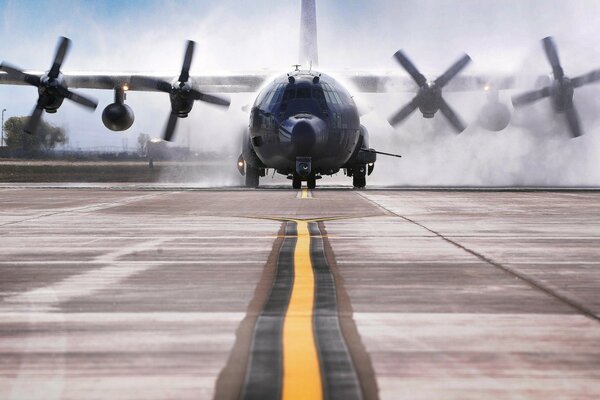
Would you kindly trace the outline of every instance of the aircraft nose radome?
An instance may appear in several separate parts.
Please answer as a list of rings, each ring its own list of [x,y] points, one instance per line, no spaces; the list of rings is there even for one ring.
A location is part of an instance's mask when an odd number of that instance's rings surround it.
[[[281,143],[288,143],[292,146],[294,153],[298,156],[310,156],[318,148],[325,144],[327,140],[327,130],[326,123],[319,118],[312,115],[306,115],[302,114],[288,118],[281,124],[279,134]]]
[[[292,144],[296,149],[300,153],[304,153],[308,152],[312,149],[315,144],[316,140],[316,133],[314,127],[306,120],[301,120],[295,124],[292,130],[291,139]]]

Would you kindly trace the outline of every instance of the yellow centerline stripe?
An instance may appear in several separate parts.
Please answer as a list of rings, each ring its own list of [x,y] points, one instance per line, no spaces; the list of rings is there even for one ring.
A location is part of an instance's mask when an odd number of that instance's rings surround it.
[[[319,400],[323,398],[320,367],[314,334],[313,323],[314,292],[315,286],[313,270],[310,254],[310,235],[307,221],[297,221],[297,242],[294,254],[294,281],[291,295],[283,326],[283,381],[282,400],[300,400],[304,399]]]
[[[301,195],[301,199],[308,199],[309,197],[309,193],[307,188],[303,188],[305,189],[302,189]]]

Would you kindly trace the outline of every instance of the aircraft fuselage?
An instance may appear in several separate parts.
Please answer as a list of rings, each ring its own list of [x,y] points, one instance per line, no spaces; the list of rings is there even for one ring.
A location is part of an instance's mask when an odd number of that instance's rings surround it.
[[[249,134],[243,150],[244,158],[249,164],[259,168],[272,168],[281,174],[292,175],[298,172],[297,163],[298,159],[309,159],[311,164],[311,173],[319,175],[330,175],[336,173],[356,156],[360,147],[368,147],[366,130],[362,129],[356,104],[346,89],[331,77],[312,71],[296,71],[275,79],[261,91],[252,107],[249,124]]]

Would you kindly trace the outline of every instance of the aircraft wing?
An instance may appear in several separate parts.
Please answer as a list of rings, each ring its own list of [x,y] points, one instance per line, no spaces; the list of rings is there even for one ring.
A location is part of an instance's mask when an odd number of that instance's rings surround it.
[[[191,76],[195,88],[203,92],[235,93],[256,92],[273,73],[265,71],[254,72],[204,74]],[[75,89],[105,89],[110,90],[120,87],[127,86],[129,91],[156,91],[146,88],[137,88],[135,84],[131,84],[132,78],[137,76],[157,78],[169,82],[175,80],[178,75],[131,73],[83,73],[75,72],[63,74],[67,87]],[[28,85],[25,81],[13,77],[4,72],[0,72],[0,84],[17,85]],[[26,74],[41,77],[45,72],[37,71],[25,71]]]
[[[410,92],[414,92],[418,91],[418,86],[410,76],[396,72],[359,72],[346,71],[333,72],[331,75],[347,82],[351,84],[356,91],[367,93]],[[453,78],[444,89],[445,92],[476,91],[514,89],[516,85],[514,77],[510,76],[496,75],[460,75]]]
[[[203,92],[214,93],[252,93],[257,91],[272,77],[279,74],[275,71],[246,71],[227,73],[211,73],[191,76],[195,88]],[[418,88],[414,81],[408,76],[395,71],[391,72],[351,71],[332,71],[331,75],[351,84],[356,91],[367,93],[409,92],[417,92]],[[75,72],[64,74],[65,82],[69,88],[78,89],[100,89],[111,90],[117,87],[127,86],[129,91],[158,91],[146,88],[138,88],[131,82],[133,77],[151,77],[170,82],[176,79],[177,75],[133,73],[104,73]],[[443,90],[447,92],[469,91],[496,90],[515,89],[514,77],[508,76],[460,75],[451,80]],[[13,77],[4,72],[0,72],[0,84],[17,85],[28,85],[24,81]],[[24,71],[28,74],[39,77],[46,73],[39,71]]]

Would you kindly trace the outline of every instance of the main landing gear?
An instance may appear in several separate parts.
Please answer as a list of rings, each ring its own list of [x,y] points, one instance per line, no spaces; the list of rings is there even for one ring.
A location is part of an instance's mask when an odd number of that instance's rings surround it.
[[[352,172],[353,182],[353,186],[356,188],[363,188],[366,186],[366,182],[367,168],[366,164],[361,164],[353,168]]]
[[[259,185],[260,172],[258,168],[253,167],[248,164],[246,164],[245,179],[245,186],[251,188],[257,188]]]
[[[249,188],[256,188],[259,186],[260,176],[264,177],[266,174],[266,168],[258,168],[253,166],[249,164],[244,160],[243,155],[240,155],[238,159],[237,165],[238,171],[241,175],[245,176],[245,186]]]

